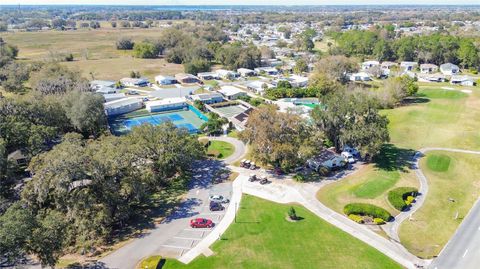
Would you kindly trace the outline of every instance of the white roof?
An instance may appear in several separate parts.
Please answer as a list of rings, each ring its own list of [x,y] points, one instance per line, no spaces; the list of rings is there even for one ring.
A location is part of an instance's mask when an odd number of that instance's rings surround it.
[[[466,75],[462,76],[458,75],[457,76],[453,76],[451,77],[451,81],[470,81],[474,82],[475,80],[471,77]]]
[[[417,62],[407,61],[403,61],[399,64],[402,66],[414,66],[419,64]]]
[[[178,104],[185,103],[185,98],[181,97],[175,97],[173,98],[167,98],[160,100],[150,101],[145,103],[146,107],[150,107],[167,105],[172,104]]]
[[[223,97],[220,93],[214,92],[210,93],[204,93],[200,94],[192,95],[189,97],[193,100],[211,100],[209,99],[220,97],[218,98],[223,98]]]
[[[369,60],[371,61],[366,61],[361,64],[365,65],[377,65],[381,64],[379,62],[374,60]]]
[[[103,95],[106,100],[111,99],[118,99],[126,97],[124,93],[113,93],[109,94],[103,94]]]
[[[269,83],[257,80],[255,81],[253,81],[248,84],[247,83],[247,87],[258,88],[262,88],[263,85],[266,84],[268,88],[272,88],[275,86]]]
[[[141,99],[134,97],[129,97],[131,98],[126,98],[115,100],[110,102],[106,102],[104,105],[105,108],[116,108],[126,106],[132,104],[138,103],[142,103],[143,102],[142,99]]]
[[[360,72],[351,74],[353,76],[367,77],[371,77],[370,76],[368,73],[364,72]]]
[[[217,92],[219,92],[225,96],[232,96],[239,93],[245,93],[245,92],[234,86],[233,86],[225,85],[227,86],[222,86],[220,90]]]
[[[308,77],[305,77],[297,75],[291,75],[289,78],[298,83],[305,82],[309,81],[308,80]]]
[[[451,63],[444,63],[446,64],[442,64],[440,67],[440,69],[445,70],[449,70],[458,69],[460,68],[456,65]]]
[[[170,80],[174,80],[176,79],[172,76],[162,75],[157,75],[156,77],[155,75],[155,80],[163,80],[165,79]]]
[[[241,73],[246,73],[253,72],[255,71],[250,69],[244,68],[240,68],[236,70],[238,71],[236,72]]]

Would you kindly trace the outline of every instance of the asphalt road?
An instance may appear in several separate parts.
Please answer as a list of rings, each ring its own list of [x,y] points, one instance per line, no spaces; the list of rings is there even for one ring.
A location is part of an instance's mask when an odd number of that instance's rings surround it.
[[[429,268],[434,269],[476,269],[480,268],[480,204],[478,200],[462,223],[452,239],[448,243],[437,258],[432,263]]]

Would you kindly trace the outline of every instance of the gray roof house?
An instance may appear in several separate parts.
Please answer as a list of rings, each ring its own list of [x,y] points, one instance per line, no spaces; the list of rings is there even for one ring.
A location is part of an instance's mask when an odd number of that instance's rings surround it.
[[[443,74],[448,75],[454,75],[459,73],[460,72],[460,68],[456,65],[451,63],[446,63],[441,65],[440,66],[440,70]]]

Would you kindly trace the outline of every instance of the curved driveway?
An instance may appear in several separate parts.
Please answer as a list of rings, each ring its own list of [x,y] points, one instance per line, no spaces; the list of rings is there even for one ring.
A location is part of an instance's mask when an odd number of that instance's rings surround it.
[[[243,142],[235,138],[224,136],[217,137],[209,136],[208,139],[214,141],[220,141],[227,142],[234,145],[235,149],[234,153],[230,156],[222,160],[227,164],[232,164],[237,161],[241,159],[245,156],[247,147]]]

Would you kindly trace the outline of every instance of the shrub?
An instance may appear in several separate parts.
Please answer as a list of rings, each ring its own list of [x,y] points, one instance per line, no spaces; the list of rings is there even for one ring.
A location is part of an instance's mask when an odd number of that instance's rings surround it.
[[[373,220],[375,224],[380,225],[385,224],[385,221],[383,219],[379,218],[374,218],[374,220]]]
[[[211,149],[212,150],[208,150],[207,155],[210,156],[217,158],[220,158],[221,156],[221,152],[219,150],[215,150]]]
[[[297,174],[293,176],[293,179],[298,182],[305,182],[305,176],[302,174]]]
[[[121,37],[116,43],[116,48],[119,50],[132,50],[134,46],[135,43],[129,38],[125,37]]]
[[[400,187],[392,190],[388,192],[388,199],[391,205],[395,208],[400,211],[402,211],[406,210],[413,201],[418,194],[418,190],[416,188],[410,187]],[[412,198],[407,198],[410,197]]]
[[[351,214],[347,216],[350,217],[348,218],[358,223],[363,224],[364,222],[363,217],[359,215]]]
[[[350,203],[352,204],[347,204],[344,208],[344,213],[347,215],[356,214],[354,215],[366,216],[370,216],[374,218],[380,218],[384,220],[385,221],[389,221],[392,217],[392,215],[386,210],[380,207],[371,204],[361,203]]]
[[[160,256],[151,256],[141,261],[139,268],[145,268],[154,269],[160,266],[159,265],[159,264],[163,264],[166,261],[162,260],[162,257]],[[161,269],[161,266],[160,267]]]
[[[294,208],[292,207],[291,206],[288,212],[288,215],[291,220],[296,220],[297,218],[296,212]]]

